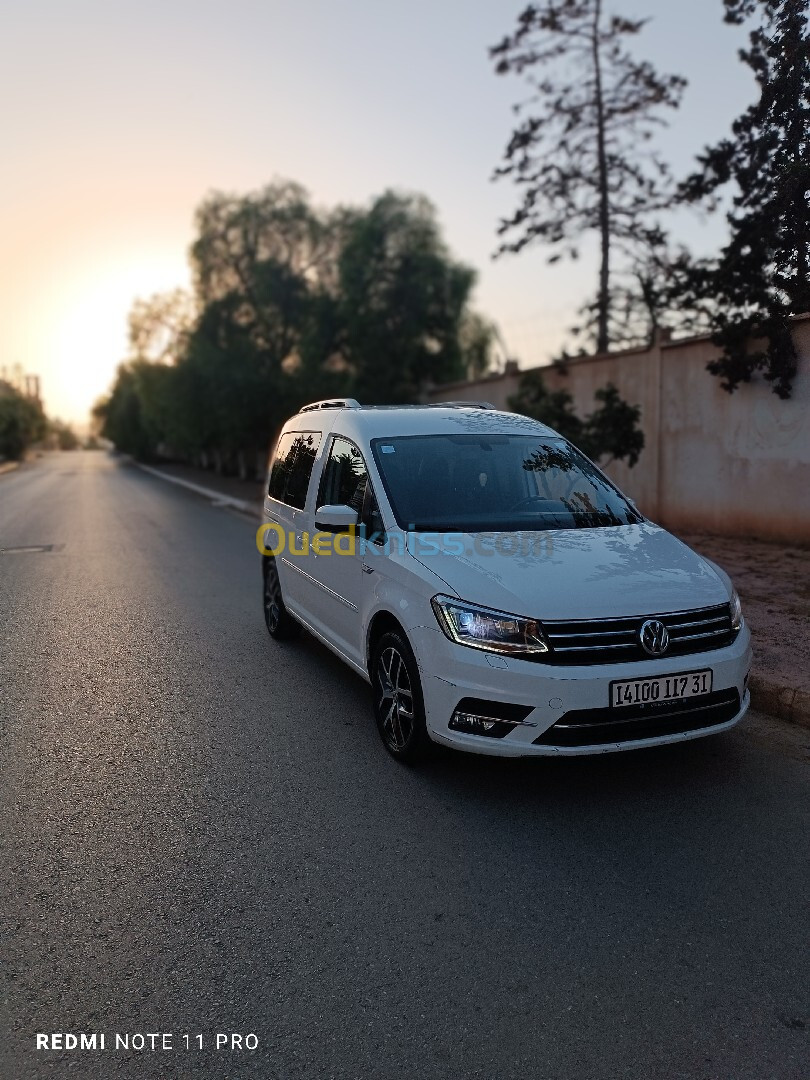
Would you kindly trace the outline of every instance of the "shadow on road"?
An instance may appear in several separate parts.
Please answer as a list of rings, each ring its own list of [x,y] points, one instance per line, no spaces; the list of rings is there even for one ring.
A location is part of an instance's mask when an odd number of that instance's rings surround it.
[[[431,759],[412,770],[391,760],[377,740],[368,687],[351,673],[339,659],[307,634],[293,647],[309,654],[307,661],[318,667],[320,674],[336,681],[357,705],[348,724],[356,730],[357,752],[373,756],[373,767],[417,779],[423,787],[481,805],[492,801],[517,809],[595,805],[611,815],[621,813],[622,806],[653,798],[662,804],[682,803],[681,809],[686,810],[688,800],[707,797],[716,802],[719,789],[740,788],[740,797],[751,797],[762,772],[755,767],[776,748],[799,761],[810,762],[810,734],[749,712],[737,728],[729,732],[656,748],[587,756],[505,759],[435,747]],[[754,788],[742,790],[752,781]]]

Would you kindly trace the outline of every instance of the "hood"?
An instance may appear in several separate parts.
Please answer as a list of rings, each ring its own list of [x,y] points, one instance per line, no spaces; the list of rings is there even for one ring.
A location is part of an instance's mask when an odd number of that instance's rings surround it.
[[[730,596],[718,570],[669,533],[650,522],[631,525],[594,529],[476,534],[444,534],[439,542],[438,534],[412,534],[409,547],[415,559],[444,581],[459,598],[500,610],[552,620],[600,618],[656,614],[724,603]]]

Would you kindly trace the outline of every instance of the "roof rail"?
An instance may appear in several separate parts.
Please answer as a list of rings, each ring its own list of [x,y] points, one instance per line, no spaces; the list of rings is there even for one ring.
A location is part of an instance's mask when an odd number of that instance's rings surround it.
[[[333,399],[326,399],[310,403],[301,407],[298,413],[303,413],[325,409],[339,409],[343,408],[356,409],[362,408],[356,399],[350,398],[335,398]]]
[[[426,407],[445,408],[471,408],[497,411],[495,406],[491,403],[484,401],[477,401],[473,400],[469,401],[457,400],[447,401],[428,403]]]

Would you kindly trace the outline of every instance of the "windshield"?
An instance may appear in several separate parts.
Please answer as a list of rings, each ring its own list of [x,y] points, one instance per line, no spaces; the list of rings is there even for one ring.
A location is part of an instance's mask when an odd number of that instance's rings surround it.
[[[517,435],[450,435],[409,436],[371,440],[372,451],[400,528],[434,532],[469,532],[595,528],[638,523],[643,517],[582,454],[561,438]]]

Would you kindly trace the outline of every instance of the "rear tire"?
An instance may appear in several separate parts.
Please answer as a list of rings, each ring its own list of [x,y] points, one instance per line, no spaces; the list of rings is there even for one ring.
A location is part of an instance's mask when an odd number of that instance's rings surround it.
[[[265,620],[268,631],[275,640],[288,640],[297,637],[301,631],[301,626],[289,613],[284,604],[278,572],[273,556],[268,556],[265,560],[263,570],[264,581],[263,594],[263,603]]]
[[[371,664],[371,672],[374,710],[379,734],[387,750],[397,761],[412,765],[428,756],[432,745],[427,733],[423,696],[419,671],[415,656],[403,633],[393,630],[383,634],[374,646]]]

